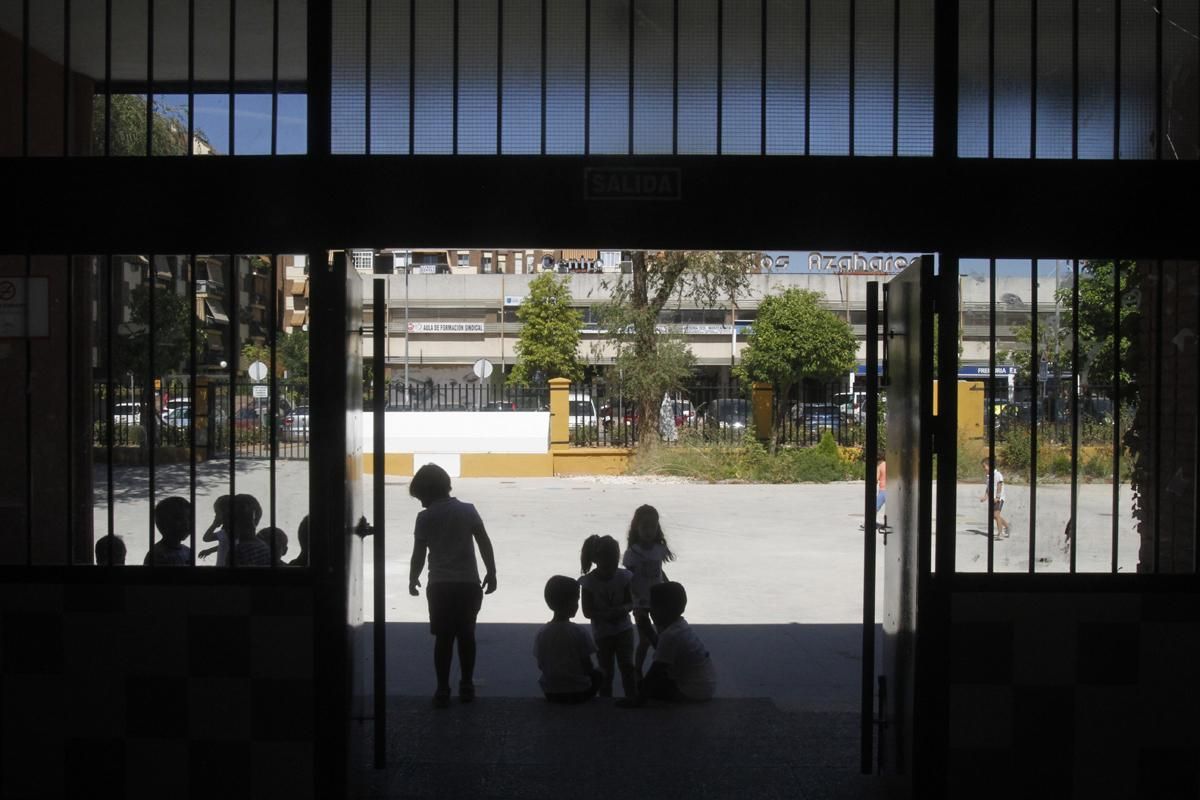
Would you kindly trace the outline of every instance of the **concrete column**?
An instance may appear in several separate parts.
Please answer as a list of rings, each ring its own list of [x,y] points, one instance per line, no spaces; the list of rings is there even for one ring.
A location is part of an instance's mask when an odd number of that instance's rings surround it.
[[[551,450],[564,450],[568,448],[570,443],[569,428],[569,396],[570,380],[565,378],[554,378],[549,380],[550,392],[550,440]]]
[[[773,423],[773,388],[770,383],[762,382],[754,382],[752,386],[752,398],[751,407],[753,419],[755,437],[761,441],[770,441]]]

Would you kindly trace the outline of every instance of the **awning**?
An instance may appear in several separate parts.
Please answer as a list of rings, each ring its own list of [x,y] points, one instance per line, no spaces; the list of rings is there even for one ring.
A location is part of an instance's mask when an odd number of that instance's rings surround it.
[[[205,298],[205,304],[208,315],[212,317],[217,322],[225,324],[229,324],[229,319],[225,313],[220,300]]]
[[[599,250],[589,250],[577,249],[573,250],[563,249],[561,259],[566,261],[575,260],[582,260],[593,261],[599,259]]]

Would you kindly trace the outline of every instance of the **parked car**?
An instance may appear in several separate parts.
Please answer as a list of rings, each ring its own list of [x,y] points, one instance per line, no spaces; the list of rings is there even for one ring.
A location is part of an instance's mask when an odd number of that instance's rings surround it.
[[[113,423],[117,425],[139,425],[141,420],[141,404],[134,402],[121,402],[113,404]]]
[[[167,422],[170,412],[179,409],[188,409],[190,414],[191,398],[177,398],[168,400],[162,405],[161,417],[164,422]]]
[[[484,411],[517,411],[517,403],[514,401],[492,401],[481,404],[479,410]]]
[[[184,429],[189,427],[191,423],[191,407],[189,403],[175,408],[169,409],[164,413],[163,420],[163,424],[167,427],[177,429]]]
[[[832,430],[853,422],[855,418],[853,413],[846,413],[839,406],[831,404],[796,404],[792,410],[792,416],[797,425],[809,430]]]
[[[285,441],[307,442],[309,433],[309,406],[298,406],[281,419],[280,438]]]
[[[738,430],[747,428],[751,421],[751,411],[749,401],[738,398],[720,398],[707,403],[699,409],[700,418],[706,426],[715,426],[722,429],[729,429]]]
[[[598,418],[597,409],[589,393],[583,392],[571,392],[568,399],[568,429],[573,429],[596,425]]]

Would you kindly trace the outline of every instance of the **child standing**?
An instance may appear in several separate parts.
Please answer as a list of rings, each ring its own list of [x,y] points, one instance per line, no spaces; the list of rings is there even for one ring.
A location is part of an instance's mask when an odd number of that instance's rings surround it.
[[[579,608],[580,587],[576,581],[565,576],[553,576],[547,582],[544,592],[546,603],[553,612],[553,618],[540,629],[535,639],[534,654],[541,672],[539,683],[547,700],[560,703],[581,703],[595,696],[602,680],[601,673],[593,666],[592,655],[597,649],[587,629],[570,621]]]
[[[639,635],[635,659],[636,673],[641,674],[645,659],[654,637],[649,615],[651,587],[668,579],[662,567],[663,563],[675,560],[675,556],[669,548],[660,525],[659,514],[653,506],[643,505],[636,509],[629,529],[626,550],[622,564],[632,572],[631,590],[634,607],[634,618]]]
[[[985,472],[985,481],[990,482],[992,501],[992,513],[995,523],[995,539],[1001,539],[1008,538],[1010,531],[1008,522],[1001,514],[1006,498],[1004,476],[1000,471],[994,468],[990,459],[986,457],[980,462]],[[987,502],[989,494],[987,482],[985,488],[979,502]]]
[[[191,548],[182,543],[191,535],[191,504],[187,499],[180,497],[169,497],[156,504],[154,515],[155,524],[162,537],[145,556],[144,565],[173,566],[191,566]]]
[[[426,464],[417,471],[409,486],[409,494],[420,501],[424,510],[417,515],[414,533],[414,545],[410,565],[409,594],[418,597],[419,578],[428,552],[429,562],[428,586],[426,592],[430,621],[430,632],[435,636],[434,659],[437,687],[432,701],[435,708],[444,708],[449,705],[450,693],[449,677],[454,648],[457,641],[460,669],[459,697],[462,702],[471,702],[475,696],[473,677],[476,655],[475,626],[484,591],[489,594],[496,590],[497,582],[493,548],[480,516],[473,506],[450,496],[451,484],[449,475],[436,464]],[[481,584],[475,555],[476,543],[487,571]]]
[[[604,678],[598,693],[603,697],[611,697],[615,663],[620,672],[624,696],[629,697],[636,695],[636,676],[633,663],[634,634],[629,615],[633,605],[631,585],[633,576],[629,570],[619,567],[620,555],[618,542],[610,536],[591,535],[585,540],[581,553],[581,569],[584,574],[580,580],[583,616],[591,620],[592,632],[598,649],[600,668]],[[596,568],[588,572],[594,562]]]

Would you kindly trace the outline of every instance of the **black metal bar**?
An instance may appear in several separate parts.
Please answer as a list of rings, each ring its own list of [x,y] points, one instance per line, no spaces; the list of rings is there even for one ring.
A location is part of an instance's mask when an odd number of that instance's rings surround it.
[[[892,79],[892,157],[898,156],[899,146],[899,95],[900,73],[900,27],[901,21],[900,0],[894,0],[893,4],[892,57],[893,74]]]
[[[875,677],[875,624],[876,536],[877,524],[875,471],[879,453],[878,432],[878,393],[879,282],[870,280],[867,284],[866,341],[866,380],[867,384],[866,411],[867,426],[864,453],[864,527],[863,614],[860,706],[860,773],[871,774],[874,748],[874,731],[873,708]]]
[[[278,351],[279,315],[277,290],[278,282],[278,254],[271,254],[270,260],[270,351],[268,379],[270,400],[269,405],[269,509],[270,527],[277,528],[276,511],[277,462],[278,450],[278,379],[276,366]],[[276,551],[276,537],[272,534],[270,541],[272,567],[276,566],[279,555]]]
[[[149,557],[148,562],[152,567],[156,561],[153,557],[155,534],[154,513],[156,498],[156,451],[159,432],[156,398],[158,388],[155,383],[156,315],[155,310],[157,274],[155,263],[156,256],[152,253],[147,257],[148,276],[148,310],[147,355],[148,369],[144,379],[147,383],[142,392],[143,397],[148,397],[150,402],[144,412],[144,418],[147,441],[148,469],[148,492],[149,502],[148,517]]]
[[[805,126],[804,131],[804,146],[803,151],[806,156],[810,154],[811,132],[811,106],[812,58],[811,54],[812,44],[812,0],[805,0],[805,37],[804,56],[805,60],[804,111]]]
[[[272,86],[271,95],[272,99],[271,114],[271,137],[270,152],[272,156],[277,155],[278,133],[279,66],[279,0],[273,0],[272,11]]]
[[[1075,573],[1077,566],[1078,517],[1079,459],[1079,397],[1078,393],[1080,360],[1079,359],[1079,329],[1080,325],[1079,292],[1079,260],[1073,260],[1072,300],[1072,374],[1071,397],[1071,479],[1070,522],[1068,530],[1069,544],[1070,572]],[[1056,330],[1055,335],[1060,335]]]
[[[1072,121],[1071,125],[1072,139],[1072,160],[1077,160],[1079,156],[1079,48],[1080,33],[1079,22],[1079,0],[1072,0]]]
[[[768,94],[767,90],[768,72],[767,54],[768,48],[767,21],[768,13],[767,0],[761,0],[760,9],[760,155],[766,156],[767,152],[767,108]]]
[[[679,90],[678,86],[679,72],[679,0],[673,0],[672,54],[672,155],[678,155],[678,138]]]
[[[988,73],[988,95],[987,118],[988,129],[987,136],[987,159],[994,159],[995,130],[995,0],[988,0],[988,40],[987,51]]]
[[[993,511],[995,502],[995,484],[994,477],[995,465],[996,413],[995,408],[996,376],[996,261],[993,257],[989,262],[989,349],[988,412],[986,417],[989,421],[988,430],[988,452],[989,474],[985,475],[987,503],[987,571],[990,575],[994,570],[995,516]]]
[[[634,153],[635,105],[635,38],[636,23],[635,16],[635,0],[629,0],[629,7],[628,22],[629,26],[628,37],[628,134],[627,151],[630,156]]]
[[[106,452],[107,524],[107,535],[111,537],[115,536],[115,522],[113,460],[113,455],[115,444],[115,414],[113,369],[114,329],[113,315],[115,306],[116,283],[113,268],[113,258],[110,252],[106,257],[107,261],[107,279],[106,349],[106,387],[107,419],[105,428],[107,432]],[[109,565],[111,565],[111,547]]]
[[[1037,480],[1038,468],[1039,383],[1040,355],[1038,305],[1038,283],[1037,264],[1036,259],[1032,261],[1031,303],[1032,307],[1031,324],[1031,415],[1030,438],[1029,509],[1029,555],[1028,572],[1033,573],[1036,567]]]
[[[153,154],[153,124],[154,72],[153,68],[154,46],[154,0],[146,0],[147,4],[147,81],[148,87],[146,93],[146,157]]]
[[[71,156],[70,139],[71,95],[71,78],[72,72],[71,49],[71,0],[63,0],[63,45],[64,61],[63,65],[62,132],[62,156]],[[72,260],[68,256],[68,271]]]
[[[540,155],[546,155],[547,105],[547,0],[541,0],[540,55]]]
[[[374,538],[373,542],[374,610],[373,630],[374,704],[374,757],[376,770],[386,767],[386,628],[385,523],[386,519],[385,448],[386,378],[385,374],[386,320],[387,311],[386,300],[387,278],[377,276],[373,282],[373,318],[372,329],[374,369],[373,426],[373,494]],[[382,266],[376,266],[376,273],[384,273]]]
[[[1120,160],[1121,95],[1121,74],[1122,28],[1121,21],[1122,15],[1121,0],[1114,0],[1115,5],[1114,32],[1114,99],[1113,146],[1113,160]]]
[[[69,421],[66,427],[67,442],[66,469],[66,562],[68,566],[74,565],[73,541],[75,510],[74,450],[76,445],[75,439],[74,388],[75,351],[74,343],[75,285],[72,255],[68,254],[66,258],[66,292],[67,298],[65,306],[66,350],[66,413],[64,418]],[[69,18],[69,8],[65,11]]]
[[[1122,265],[1119,258],[1113,259],[1114,288],[1113,345],[1114,352],[1113,379],[1113,481],[1112,504],[1111,549],[1111,570],[1114,575],[1119,571],[1118,554],[1118,544],[1121,478],[1120,468],[1122,441],[1120,430],[1121,424],[1122,335],[1121,330],[1122,291],[1121,276]]]
[[[364,53],[364,153],[369,156],[372,152],[372,32],[373,10],[372,0],[365,0]],[[457,100],[457,71],[455,71],[455,83],[456,95],[455,100]],[[455,0],[455,7],[457,10],[457,0]]]
[[[111,90],[112,70],[112,0],[105,0],[105,81],[104,132],[104,145],[103,152],[105,156],[111,155],[111,140],[112,94]],[[28,0],[25,0],[26,10],[28,9]],[[111,254],[109,263],[111,269]],[[27,106],[25,115],[27,118]]]
[[[856,68],[856,0],[849,0],[848,63],[848,155],[852,157],[855,155],[855,141],[856,137],[855,118]]]
[[[1038,90],[1038,0],[1031,0],[1031,17],[1030,21],[1031,41],[1031,74],[1030,109],[1031,113],[1030,120],[1030,158],[1037,159],[1037,124]]]
[[[228,383],[227,411],[229,456],[229,496],[230,524],[226,526],[227,550],[227,566],[232,567],[236,566],[236,550],[237,536],[233,503],[236,495],[236,430],[237,426],[236,411],[236,382],[239,360],[238,348],[240,295],[237,284],[238,268],[235,254],[228,254],[229,261],[227,287],[225,297],[228,304],[227,315],[229,320]]]
[[[504,30],[503,26],[504,10],[504,0],[497,0],[497,57],[496,100],[497,104],[496,121],[496,155],[502,154],[503,150],[502,142],[503,136],[503,44]]]
[[[938,314],[935,345],[938,356],[935,366],[938,385],[938,413],[935,421],[938,486],[954,486],[957,482],[957,392],[959,324],[959,260],[957,255],[942,253],[939,260],[939,275],[936,286]],[[937,494],[936,530],[937,534],[936,572],[949,575],[956,570],[956,492],[950,491]]]
[[[409,138],[409,155],[415,154],[415,76],[416,60],[415,53],[416,39],[415,35],[416,21],[416,6],[417,0],[409,0],[408,52],[409,56],[408,87],[409,114],[408,118]]]
[[[1154,503],[1153,520],[1152,558],[1153,574],[1159,574],[1161,557],[1162,485],[1162,423],[1163,407],[1162,388],[1163,356],[1165,332],[1160,329],[1164,308],[1164,289],[1165,279],[1163,262],[1159,259],[1156,263],[1155,307],[1155,318],[1160,324],[1153,343],[1154,349],[1153,377],[1154,383],[1153,436],[1153,474],[1152,479]]]
[[[35,473],[33,466],[33,440],[32,431],[33,423],[32,382],[32,340],[29,327],[31,316],[27,311],[25,319],[24,342],[24,390],[25,406],[24,412],[25,442],[25,506],[26,566],[32,566],[33,560],[33,477]],[[32,255],[26,252],[25,259],[24,301],[26,310],[30,308],[30,289],[32,282]]]
[[[716,154],[721,156],[723,148],[723,68],[724,64],[723,53],[723,32],[724,4],[723,0],[717,0],[717,14],[716,25],[717,43],[716,52],[717,60],[716,105]]]
[[[230,5],[229,28],[229,79],[228,92],[229,106],[228,129],[228,138],[229,156],[236,155],[235,138],[235,122],[236,100],[235,88],[236,68],[236,26],[237,19],[236,14],[237,0],[229,0]]]
[[[188,35],[187,50],[188,68],[187,85],[186,89],[188,100],[187,139],[187,156],[195,156],[195,147],[194,128],[196,83],[195,78],[195,0],[188,0]],[[194,287],[195,279],[195,261],[193,253],[192,264],[192,282]],[[194,563],[195,544],[193,540],[192,550],[193,554],[193,567]],[[276,11],[276,29],[278,26],[278,17]],[[193,363],[196,350],[193,346]],[[194,501],[193,503],[193,521],[194,517]]]
[[[197,386],[197,354],[198,340],[196,320],[189,318],[189,412],[188,417],[189,472],[190,534],[190,566],[195,567],[197,547],[196,542],[196,480],[197,476],[196,441],[196,420],[199,401]],[[197,305],[196,254],[192,252],[189,256],[189,308],[195,310]],[[212,435],[212,420],[208,418],[208,436]]]
[[[31,35],[30,0],[22,0],[22,43],[21,47],[22,77],[22,155],[27,157],[30,153],[31,122],[30,117],[30,89],[31,85],[30,72]]]
[[[955,2],[935,2],[934,7],[934,61],[934,158],[948,162],[957,158],[958,136],[959,15],[959,4]]]
[[[584,41],[584,142],[583,151],[585,155],[590,154],[591,104],[591,0],[585,0]]]
[[[453,89],[452,96],[452,154],[458,155],[459,143],[459,95],[460,89],[459,66],[459,0],[453,0],[452,7],[452,85]]]
[[[1163,130],[1164,112],[1163,92],[1164,84],[1163,49],[1163,23],[1162,0],[1155,0],[1154,4],[1156,28],[1155,33],[1155,60],[1156,64],[1155,81],[1155,159],[1160,161],[1163,157],[1163,145],[1165,137]]]
[[[1193,504],[1192,574],[1200,572],[1200,554],[1196,553],[1200,542],[1200,492],[1194,488],[1200,486],[1200,456],[1200,392],[1195,393],[1194,418],[1195,441],[1194,472],[1194,478],[1192,498]],[[1197,379],[1200,380],[1200,339],[1193,339],[1193,345],[1196,349],[1197,356],[1196,361]],[[1196,303],[1197,311],[1200,312],[1200,303]],[[1200,332],[1200,324],[1196,329]]]

